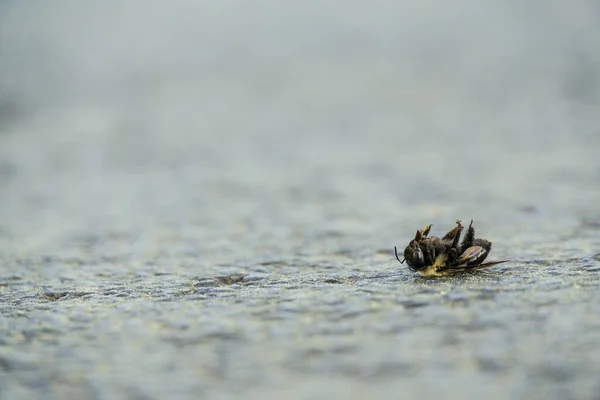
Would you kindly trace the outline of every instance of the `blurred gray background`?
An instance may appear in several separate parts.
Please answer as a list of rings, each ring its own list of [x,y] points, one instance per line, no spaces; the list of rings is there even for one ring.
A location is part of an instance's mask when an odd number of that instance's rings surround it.
[[[600,156],[600,2],[596,1],[318,1],[30,1],[2,0],[0,8],[0,398],[152,399],[157,398],[455,398],[600,399]],[[416,277],[394,259],[393,246],[405,247],[416,229],[433,222],[435,235],[444,233],[459,218],[466,222],[474,217],[477,234],[494,242],[491,259],[509,258],[511,262],[479,274],[433,281]]]

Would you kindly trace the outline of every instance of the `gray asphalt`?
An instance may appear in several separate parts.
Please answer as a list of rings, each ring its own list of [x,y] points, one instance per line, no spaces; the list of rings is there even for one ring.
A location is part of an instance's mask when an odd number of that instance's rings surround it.
[[[595,1],[506,3],[478,2],[309,1],[286,4],[274,1],[130,2],[0,2],[0,399],[362,399],[366,398],[483,399],[600,399],[600,6]],[[433,234],[444,234],[458,218],[467,223],[473,217],[477,235],[494,242],[490,259],[510,259],[507,263],[476,274],[434,280],[417,277],[394,259],[393,246],[404,247],[418,228],[433,222]]]

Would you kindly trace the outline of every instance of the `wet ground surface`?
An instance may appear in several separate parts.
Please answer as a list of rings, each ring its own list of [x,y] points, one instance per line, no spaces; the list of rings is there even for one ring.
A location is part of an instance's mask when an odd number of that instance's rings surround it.
[[[70,18],[52,7],[4,4],[2,41],[3,57],[0,139],[0,398],[118,399],[201,398],[321,399],[325,398],[600,399],[600,100],[598,8],[583,2],[530,10],[463,2],[451,11],[432,1],[422,6],[347,3],[342,10],[335,3],[299,4],[278,9],[265,0],[251,9],[235,2],[142,7],[138,4],[70,7]],[[405,246],[418,228],[433,222],[433,234],[443,234],[459,219],[472,219],[478,235],[494,242],[491,258],[511,261],[477,274],[435,280],[419,278],[394,259],[393,245]],[[160,20],[165,30],[151,29]]]

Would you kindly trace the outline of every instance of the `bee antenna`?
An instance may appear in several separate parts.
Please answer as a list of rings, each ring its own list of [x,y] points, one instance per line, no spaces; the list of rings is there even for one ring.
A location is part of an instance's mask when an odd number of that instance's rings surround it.
[[[397,247],[395,246],[394,245],[395,255],[397,260],[402,264],[406,261],[404,259],[401,261],[398,255],[397,251]]]

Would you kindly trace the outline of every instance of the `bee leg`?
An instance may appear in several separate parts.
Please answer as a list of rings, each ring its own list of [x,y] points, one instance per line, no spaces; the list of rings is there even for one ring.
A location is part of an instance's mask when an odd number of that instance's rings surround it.
[[[417,230],[415,236],[413,240],[418,243],[422,241],[423,239],[422,232],[421,230]]]
[[[456,238],[460,237],[463,227],[460,220],[456,221],[457,226],[448,232],[442,239],[443,240],[459,240]]]
[[[456,221],[457,226],[447,233],[441,240],[447,243],[451,240],[452,241],[447,250],[448,255],[447,259],[449,264],[452,264],[458,257],[461,254],[459,246],[459,242],[463,227],[460,220]]]
[[[473,226],[472,228],[473,220],[471,220],[470,224],[467,230],[467,232],[461,243],[459,247],[459,254],[463,254],[467,249],[473,246],[473,244],[475,237],[475,232]]]
[[[431,229],[432,225],[433,224],[428,224],[422,229],[422,233],[423,237],[427,237]]]
[[[427,224],[423,229],[417,230],[415,237],[415,240],[418,242],[425,239],[428,235],[431,229],[432,225],[431,224]]]

